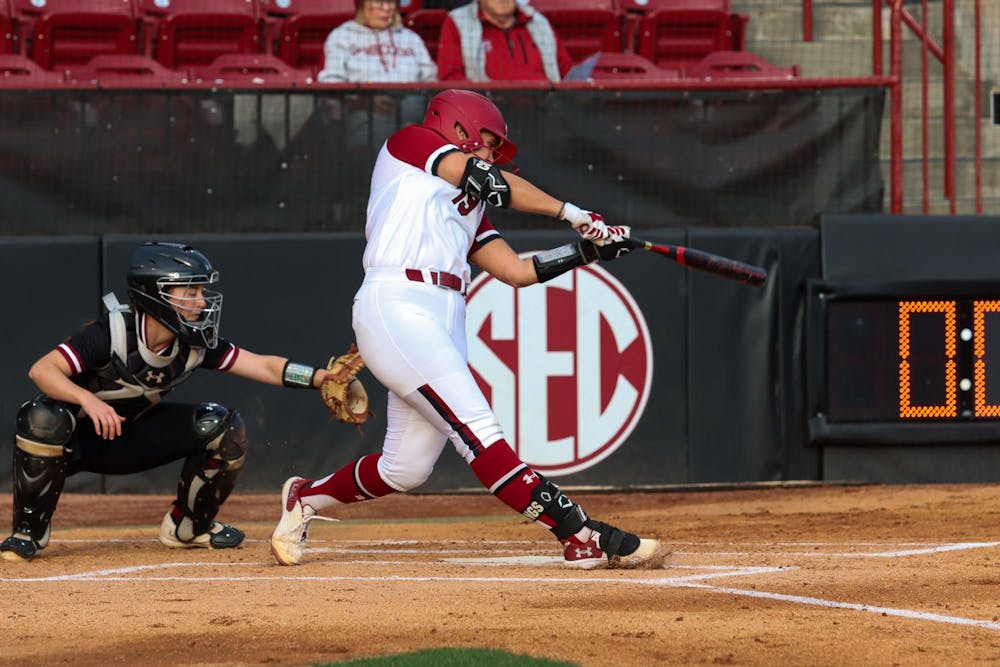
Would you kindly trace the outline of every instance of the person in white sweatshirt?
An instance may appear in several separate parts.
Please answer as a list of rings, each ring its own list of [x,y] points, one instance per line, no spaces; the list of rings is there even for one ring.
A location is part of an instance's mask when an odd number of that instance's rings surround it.
[[[398,0],[356,0],[357,12],[354,19],[341,24],[330,33],[325,42],[325,63],[317,78],[320,83],[399,83],[433,81],[437,79],[437,68],[420,36],[402,25]],[[417,95],[410,105],[408,99],[382,95],[350,97],[346,101],[347,140],[349,146],[378,146],[402,125],[420,118],[423,108],[423,99]],[[414,107],[413,114],[406,113],[410,106]]]

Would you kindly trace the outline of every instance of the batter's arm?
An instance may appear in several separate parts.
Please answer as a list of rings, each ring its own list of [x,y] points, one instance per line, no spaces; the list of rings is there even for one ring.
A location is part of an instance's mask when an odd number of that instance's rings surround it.
[[[521,258],[517,254],[505,240],[498,238],[487,243],[470,256],[470,261],[503,283],[516,287],[523,287],[539,282],[533,261],[529,258]]]
[[[510,207],[523,212],[549,216],[554,218],[558,218],[563,207],[563,202],[546,193],[525,179],[510,172],[504,171],[503,176],[511,191],[511,200]],[[460,188],[469,160],[475,159],[464,153],[455,151],[445,154],[437,164],[436,175],[455,186]]]

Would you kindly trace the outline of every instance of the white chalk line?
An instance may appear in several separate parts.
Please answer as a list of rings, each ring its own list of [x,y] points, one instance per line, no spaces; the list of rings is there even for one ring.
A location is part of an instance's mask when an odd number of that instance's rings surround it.
[[[882,615],[893,616],[949,624],[975,627],[992,630],[1000,630],[1000,623],[996,622],[903,609],[829,600],[818,598],[799,596],[755,590],[750,590],[691,583],[685,587],[696,588],[733,595],[765,599],[831,608],[868,612]]]

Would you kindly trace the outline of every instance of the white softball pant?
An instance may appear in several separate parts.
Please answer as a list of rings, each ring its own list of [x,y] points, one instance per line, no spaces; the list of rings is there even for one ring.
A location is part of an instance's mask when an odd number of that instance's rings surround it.
[[[389,389],[387,412],[388,424],[378,471],[387,484],[398,491],[412,490],[427,480],[448,439],[468,463],[483,449],[503,437],[502,429],[468,367],[465,322],[465,297],[456,290],[407,279],[403,269],[373,268],[367,271],[365,279],[354,300],[353,325],[359,350],[366,364],[375,377]]]

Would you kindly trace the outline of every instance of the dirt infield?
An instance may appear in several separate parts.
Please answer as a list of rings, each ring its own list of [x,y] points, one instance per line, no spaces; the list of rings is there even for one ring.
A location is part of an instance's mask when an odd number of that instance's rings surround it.
[[[443,646],[482,646],[594,665],[820,665],[997,664],[1000,660],[1000,513],[997,487],[980,485],[941,486],[820,486],[639,494],[573,494],[596,517],[665,539],[673,552],[664,570],[574,572],[559,566],[557,545],[535,526],[509,512],[490,496],[417,496],[388,498],[343,509],[340,524],[316,524],[303,566],[274,566],[265,543],[278,513],[278,495],[232,497],[220,518],[246,529],[249,541],[239,551],[167,551],[155,541],[155,529],[170,500],[163,497],[66,495],[57,512],[52,544],[29,564],[0,563],[0,664],[300,665]],[[10,499],[0,501],[0,516],[10,516]]]

